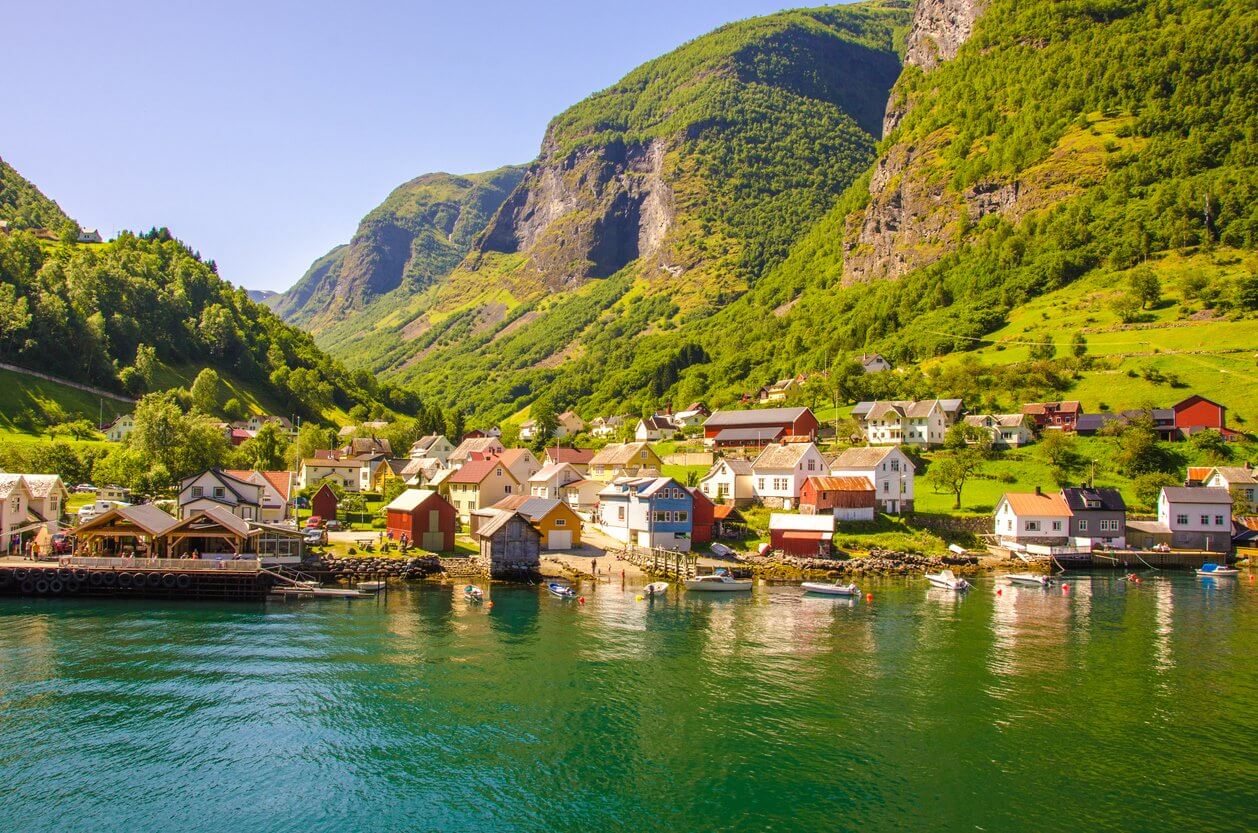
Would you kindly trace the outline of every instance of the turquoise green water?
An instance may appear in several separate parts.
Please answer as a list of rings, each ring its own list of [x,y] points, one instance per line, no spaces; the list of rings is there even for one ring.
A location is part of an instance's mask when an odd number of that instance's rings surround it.
[[[450,587],[391,592],[383,601],[230,607],[0,599],[0,831],[20,831],[806,831],[821,830],[1232,831],[1257,827],[1258,582],[1211,584],[1183,575],[1131,586],[1104,576],[1077,579],[1068,593],[1005,589],[998,597],[990,580],[960,600],[917,581],[873,583],[873,604],[804,597],[793,587],[759,588],[750,598],[715,599],[683,594],[644,604],[619,587],[588,590],[584,608],[523,588],[493,588],[494,608],[468,606]]]

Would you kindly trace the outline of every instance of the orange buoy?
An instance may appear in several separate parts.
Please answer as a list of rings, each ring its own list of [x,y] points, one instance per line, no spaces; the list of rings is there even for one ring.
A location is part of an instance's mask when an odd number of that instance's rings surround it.
[[[1003,589],[999,588],[997,590],[997,595],[999,596],[1003,595]]]
[[[868,602],[872,602],[873,600],[873,594],[871,593],[867,593],[866,596],[866,601]]]
[[[578,598],[579,605],[580,604],[585,604],[585,600],[586,601],[584,596],[582,596]]]
[[[494,602],[491,600],[486,603],[487,608],[491,608],[494,606]]]
[[[1062,586],[1063,592],[1068,592],[1070,588],[1068,584],[1063,584]]]

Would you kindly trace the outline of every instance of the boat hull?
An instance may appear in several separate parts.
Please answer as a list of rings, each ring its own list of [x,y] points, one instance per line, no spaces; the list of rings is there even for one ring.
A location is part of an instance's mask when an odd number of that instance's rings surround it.
[[[685,580],[685,586],[687,590],[701,592],[733,592],[750,591],[754,585],[752,581],[706,582],[694,580]]]
[[[1232,568],[1221,568],[1216,570],[1206,571],[1198,569],[1195,573],[1200,577],[1235,577],[1239,575],[1239,570]]]
[[[825,595],[842,596],[849,597],[859,595],[860,591],[855,585],[836,585],[812,582],[804,582],[801,586],[806,592]]]
[[[1053,583],[1051,579],[1045,576],[1029,574],[1015,574],[1005,576],[1005,578],[1011,585],[1019,585],[1041,587],[1047,587]]]

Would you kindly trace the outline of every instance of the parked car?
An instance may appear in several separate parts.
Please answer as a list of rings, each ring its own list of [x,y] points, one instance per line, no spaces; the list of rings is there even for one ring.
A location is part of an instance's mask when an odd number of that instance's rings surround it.
[[[318,528],[310,528],[303,531],[303,543],[309,546],[322,545],[326,545],[328,541],[326,531]]]
[[[73,489],[74,493],[95,493],[98,491],[96,487],[90,484],[78,484]]]
[[[70,535],[63,532],[53,534],[51,541],[53,552],[58,555],[65,555],[73,552],[74,544],[74,538]]]
[[[317,529],[323,527],[323,520],[321,516],[313,515],[308,518],[305,526],[308,529]]]
[[[325,529],[329,531],[339,531],[343,528],[339,520],[331,519],[325,523]]]

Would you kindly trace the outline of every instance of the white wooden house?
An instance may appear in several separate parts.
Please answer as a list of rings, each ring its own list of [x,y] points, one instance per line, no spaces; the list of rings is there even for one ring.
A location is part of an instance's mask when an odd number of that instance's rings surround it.
[[[774,443],[767,445],[752,463],[753,481],[756,496],[768,506],[790,509],[797,505],[803,483],[808,477],[828,473],[828,465],[815,444],[810,442],[800,443]]]
[[[716,461],[699,482],[700,491],[714,503],[731,503],[737,506],[744,506],[753,502],[756,496],[754,474],[751,461],[733,460],[724,458]]]
[[[829,463],[830,474],[834,476],[864,476],[874,484],[879,511],[894,514],[913,510],[915,489],[915,465],[905,452],[897,446],[848,448]]]

